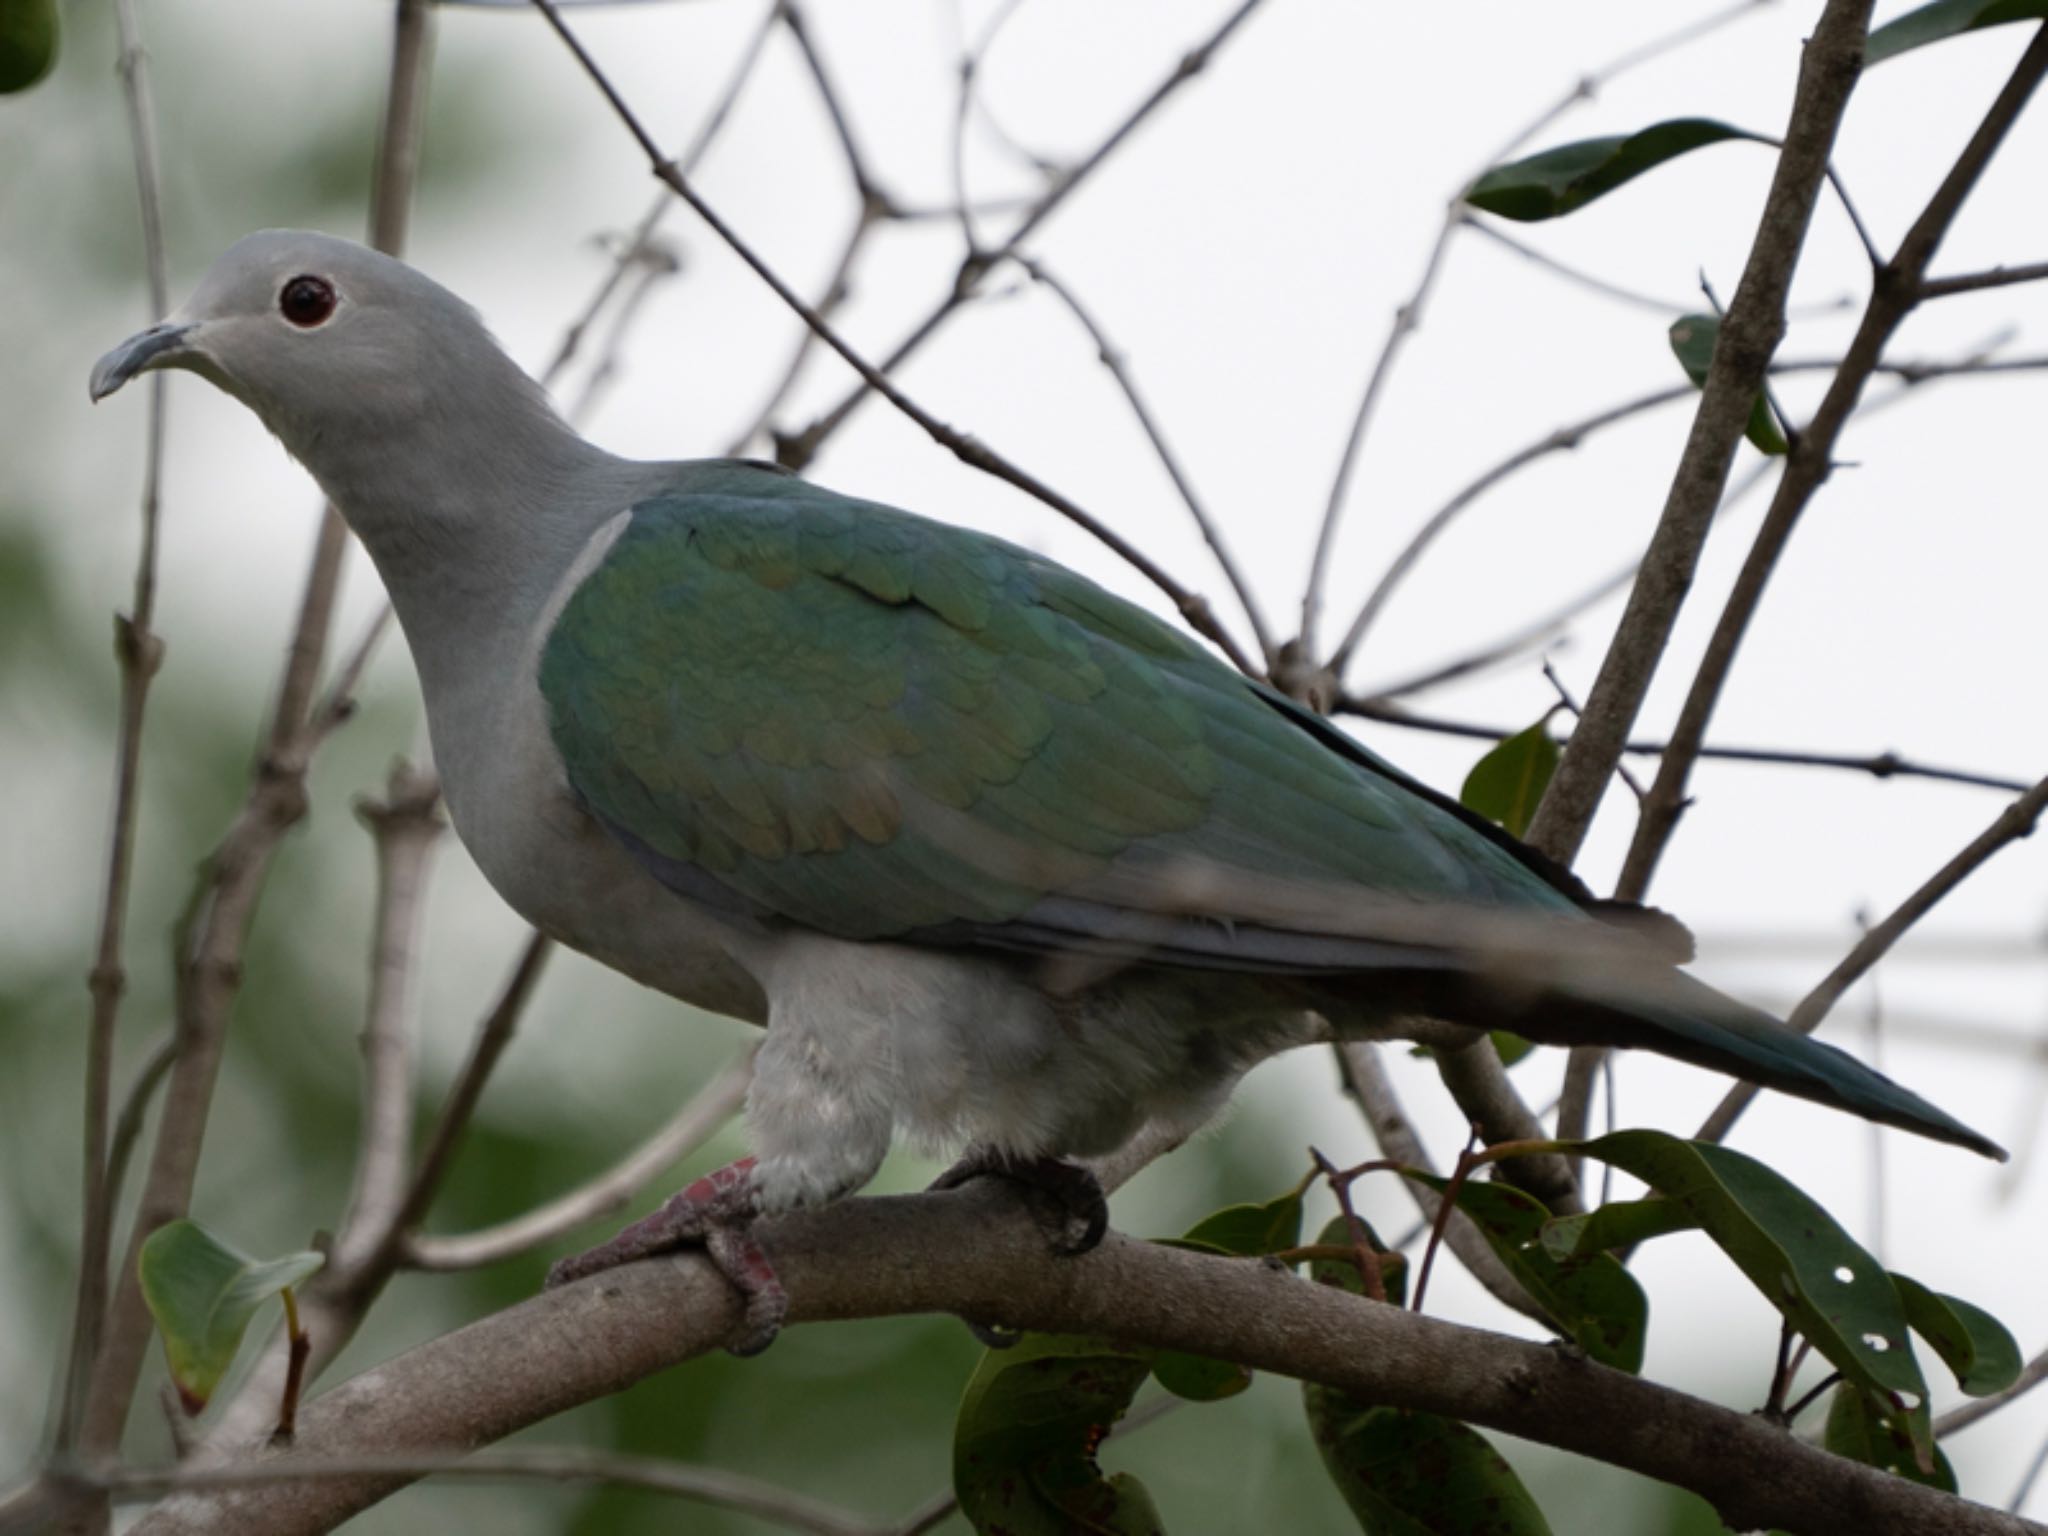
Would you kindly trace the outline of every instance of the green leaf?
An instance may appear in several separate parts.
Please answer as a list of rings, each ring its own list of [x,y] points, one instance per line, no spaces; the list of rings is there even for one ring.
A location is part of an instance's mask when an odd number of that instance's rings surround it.
[[[1506,1030],[1492,1030],[1489,1034],[1504,1067],[1512,1067],[1532,1053],[1536,1048],[1534,1042],[1516,1033]]]
[[[1168,1244],[1237,1257],[1255,1257],[1300,1245],[1303,1189],[1296,1189],[1262,1205],[1241,1204],[1225,1207],[1204,1218],[1178,1239],[1164,1239]]]
[[[1368,1536],[1550,1536],[1550,1528],[1537,1504],[1499,1453],[1482,1436],[1465,1425],[1433,1415],[1367,1404],[1328,1387],[1304,1384],[1304,1408],[1311,1432],[1331,1477]]]
[[[1560,749],[1547,732],[1548,715],[1532,726],[1502,740],[1475,764],[1465,779],[1458,798],[1465,807],[1497,823],[1519,838],[1526,832],[1559,761]]]
[[[1634,1374],[1641,1366],[1649,1307],[1639,1284],[1619,1262],[1606,1253],[1560,1259],[1547,1252],[1540,1237],[1552,1214],[1532,1195],[1506,1184],[1468,1182],[1459,1189],[1456,1204],[1469,1216],[1527,1292],[1563,1333],[1599,1362]],[[1443,1193],[1450,1181],[1412,1171],[1407,1176]]]
[[[24,91],[44,78],[53,66],[58,52],[59,22],[57,0],[0,0],[0,95]]]
[[[1298,1188],[1262,1205],[1243,1204],[1226,1207],[1202,1219],[1181,1238],[1160,1240],[1168,1245],[1233,1257],[1257,1256],[1299,1246],[1304,1189]],[[1235,1395],[1251,1385],[1252,1371],[1236,1363],[1173,1351],[1158,1351],[1152,1367],[1163,1388],[1193,1401],[1212,1401]]]
[[[1544,1249],[1554,1258],[1562,1260],[1636,1245],[1653,1238],[1697,1227],[1698,1221],[1678,1203],[1660,1197],[1631,1201],[1613,1201],[1591,1212],[1551,1219],[1540,1234]]]
[[[1912,1329],[1932,1346],[1955,1375],[1960,1389],[1970,1396],[1986,1396],[2003,1390],[2018,1380],[2024,1365],[2016,1340],[1996,1318],[1962,1299],[1935,1292],[1907,1276],[1894,1272],[1892,1277]]]
[[[1970,31],[2013,22],[2048,18],[2048,0],[1939,0],[1901,16],[1869,33],[1864,59],[1866,68],[1920,47]]]
[[[1668,333],[1672,349],[1692,383],[1703,388],[1720,329],[1720,318],[1711,314],[1688,314],[1673,322]],[[1753,402],[1745,433],[1751,444],[1767,455],[1781,456],[1789,452],[1789,444],[1780,429],[1765,397],[1760,392]]]
[[[1800,1334],[1850,1381],[1882,1396],[1928,1466],[1933,1449],[1927,1387],[1911,1347],[1905,1308],[1888,1274],[1822,1207],[1766,1165],[1729,1149],[1649,1131],[1626,1131],[1585,1143],[1580,1151],[1629,1172],[1685,1209]]]
[[[1531,222],[1567,215],[1658,165],[1702,147],[1726,141],[1771,142],[1761,136],[1711,119],[1687,118],[1664,121],[1630,135],[1590,139],[1559,146],[1486,171],[1466,194],[1466,202],[1484,210],[1516,221]]]
[[[1101,1440],[1125,1411],[1151,1368],[1147,1358],[1101,1341],[1068,1336],[1032,1334],[1007,1350],[988,1352],[966,1388],[955,1429],[954,1479],[961,1510],[978,1532],[1017,1536],[1069,1536],[1076,1531],[1115,1536],[1163,1536],[1161,1521],[1145,1487],[1128,1473],[1105,1478],[1094,1457]]]
[[[1934,1447],[1931,1470],[1924,1470],[1917,1464],[1911,1439],[1877,1410],[1870,1393],[1845,1381],[1832,1393],[1823,1442],[1831,1452],[1892,1473],[1911,1481],[1952,1493],[1959,1492],[1955,1472],[1940,1447]]]
[[[1358,1222],[1366,1245],[1382,1262],[1382,1278],[1389,1305],[1405,1307],[1407,1274],[1401,1255],[1386,1247],[1371,1224],[1361,1218]],[[1310,1278],[1317,1283],[1334,1286],[1360,1296],[1366,1295],[1363,1277],[1356,1264],[1327,1259],[1315,1259],[1310,1263]],[[1315,1240],[1316,1246],[1352,1247],[1354,1240],[1352,1227],[1341,1213],[1329,1221]]]
[[[1304,1382],[1303,1404],[1311,1432],[1332,1479],[1368,1536],[1550,1536],[1541,1511],[1499,1454],[1477,1432],[1451,1420],[1367,1403],[1336,1389]],[[1309,1266],[1312,1280],[1362,1295],[1365,1287],[1355,1264],[1317,1258]],[[1317,1246],[1352,1246],[1353,1230],[1341,1214],[1328,1222],[1316,1239]],[[1383,1273],[1390,1302],[1398,1306],[1405,1302],[1405,1271],[1391,1261]],[[1365,1243],[1385,1261],[1395,1260],[1368,1222],[1359,1221]]]
[[[306,1251],[258,1262],[228,1246],[196,1222],[180,1218],[158,1229],[142,1244],[138,1264],[142,1295],[163,1337],[172,1375],[187,1413],[200,1413],[232,1362],[252,1316],[266,1300],[317,1271],[325,1261],[320,1253]]]

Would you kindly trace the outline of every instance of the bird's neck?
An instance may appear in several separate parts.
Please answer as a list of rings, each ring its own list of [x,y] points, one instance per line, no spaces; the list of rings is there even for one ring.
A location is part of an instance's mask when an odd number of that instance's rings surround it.
[[[310,469],[369,552],[390,595],[430,695],[459,691],[468,675],[526,641],[557,581],[599,526],[657,487],[660,467],[620,459],[586,442],[508,362],[508,379],[474,381],[462,399],[425,399],[418,410],[372,422],[326,423],[316,436],[287,435],[287,445]]]

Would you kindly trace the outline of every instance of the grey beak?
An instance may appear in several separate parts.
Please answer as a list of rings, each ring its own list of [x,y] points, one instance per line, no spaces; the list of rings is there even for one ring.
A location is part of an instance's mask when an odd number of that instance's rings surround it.
[[[96,402],[116,391],[135,375],[176,357],[193,327],[189,325],[164,322],[131,336],[101,357],[92,370],[89,382],[90,398]]]

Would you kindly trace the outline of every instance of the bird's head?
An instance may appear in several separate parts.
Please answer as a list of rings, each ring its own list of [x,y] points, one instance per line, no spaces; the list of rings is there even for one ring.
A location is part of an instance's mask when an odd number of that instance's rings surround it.
[[[303,460],[322,436],[338,429],[384,433],[445,412],[482,379],[517,373],[467,304],[413,268],[352,241],[303,231],[263,231],[242,238],[215,261],[187,302],[168,318],[120,343],[97,362],[90,377],[90,396],[101,400],[141,373],[170,366],[197,373],[247,405]],[[532,389],[520,373],[514,389]]]

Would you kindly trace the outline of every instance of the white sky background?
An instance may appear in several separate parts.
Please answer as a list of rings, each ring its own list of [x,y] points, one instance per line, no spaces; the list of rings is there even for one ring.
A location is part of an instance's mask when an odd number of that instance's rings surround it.
[[[1620,4],[1413,6],[1270,0],[1233,42],[1031,244],[1110,330],[1282,633],[1290,633],[1334,462],[1370,362],[1420,271],[1446,197],[1581,73],[1709,6]],[[1847,459],[1793,541],[1714,723],[1715,741],[1907,756],[2029,779],[2048,769],[2038,658],[2048,649],[2040,432],[2048,375],[1936,386],[1848,433]],[[1678,379],[1658,314],[1597,299],[1469,233],[1456,243],[1424,326],[1400,362],[1361,461],[1331,576],[1326,645],[1424,516],[1492,461],[1567,421]],[[1998,813],[2003,794],[1838,773],[1706,765],[1652,896],[1702,933],[1707,975],[1782,1006],[1828,969],[1861,908],[1880,916]],[[637,218],[653,187],[633,144],[536,17],[455,9],[441,15],[438,68],[482,71],[544,121],[554,142],[513,194],[419,207],[412,257],[479,307],[516,357],[538,371],[605,264],[589,238]],[[1544,462],[1470,510],[1384,614],[1352,681],[1404,675],[1540,613],[1638,551],[1656,516],[1690,411],[1680,404]],[[1097,512],[1228,613],[1228,591],[1084,335],[1050,296],[1025,290],[962,315],[898,377],[914,398]],[[2041,1116],[2041,1070],[2022,1061],[2044,1034],[2043,849],[2022,843],[1961,890],[1883,970],[1891,1071],[2011,1145]],[[298,590],[315,504],[310,485],[248,414],[195,380],[178,382],[160,628],[258,699]],[[590,435],[621,453],[672,458],[718,452],[782,368],[797,322],[682,209],[670,217],[688,272],[653,298]],[[1010,134],[1056,160],[1088,150],[1228,7],[1166,0],[1028,0],[985,63],[981,89]],[[2044,1179],[2034,1165],[2009,1182],[1966,1154],[1889,1133],[1889,1260],[2004,1317],[2029,1354],[2043,1345]],[[1696,309],[1700,270],[1731,295],[1773,163],[1769,150],[1733,144],[1697,152],[1565,220],[1512,231],[1563,261]],[[798,288],[815,293],[855,211],[842,163],[793,48],[780,37],[697,184]],[[957,13],[936,0],[814,6],[813,27],[877,177],[906,204],[950,202]],[[2014,26],[1889,62],[1859,89],[1836,161],[1881,247],[1897,242],[2025,42]],[[1150,603],[1146,582],[1046,508],[959,465],[883,404],[871,402],[808,473],[833,487],[1006,534]],[[1541,135],[1538,146],[1695,114],[1780,132],[1813,4],[1777,5],[1617,82]],[[263,8],[276,27],[162,9],[150,19],[156,51],[217,49],[252,122],[288,127],[305,92],[375,89],[388,41],[383,9],[301,3]],[[572,13],[575,25],[659,140],[676,149],[691,135],[763,7],[708,0]],[[1767,1369],[1773,1325],[1710,1254],[1682,1243],[1650,1248],[1638,1264],[1656,1304],[1650,1371],[1675,1384],[1741,1393]],[[133,495],[143,412],[137,391],[90,413],[84,371],[138,317],[94,313],[67,330],[37,423],[53,505],[126,508]],[[7,890],[16,944],[81,933],[93,894],[76,876],[76,844],[102,836],[102,768],[83,764],[72,784],[47,783]],[[1973,198],[1936,267],[1950,272],[2048,257],[2048,106],[2036,103]],[[1869,1235],[1866,1136],[1820,1108],[1767,1100],[1735,1136]],[[950,282],[959,232],[942,222],[881,233],[840,323],[873,357]],[[441,1008],[502,945],[511,921],[452,855],[435,913],[436,1060],[460,1049],[467,1008]],[[1909,322],[1894,357],[1955,356],[2011,324],[2013,356],[2048,347],[2048,286],[1943,301]],[[1723,523],[1642,726],[1664,730],[1762,509],[1758,496]],[[1365,1145],[1322,1061],[1267,1068],[1246,1093],[1335,1148]],[[1689,1131],[1725,1086],[1702,1073],[1631,1056],[1620,1068],[1623,1120]],[[2044,1427],[2033,1403],[1957,1439],[1966,1490],[2003,1503]],[[1863,294],[1868,272],[1840,206],[1824,199],[1795,288],[1795,307]],[[1425,701],[1433,710],[1520,728],[1552,701],[1535,659]],[[66,529],[73,579],[102,610],[126,601],[130,526],[84,520]],[[1407,767],[1454,791],[1478,745],[1376,727],[1367,738]],[[1609,602],[1551,653],[1583,697],[1620,605]],[[976,132],[966,172],[978,196],[1034,192],[1029,172]],[[1612,797],[1581,864],[1595,887],[1611,884],[1633,817]],[[1409,1101],[1449,1156],[1455,1118],[1425,1072],[1403,1072]],[[1855,311],[1798,324],[1783,356],[1826,355],[1846,341]],[[815,362],[784,425],[801,424],[846,388],[844,369]],[[205,167],[178,161],[177,100],[163,102],[173,195],[205,202]],[[2009,1030],[2004,1051],[1943,1048],[1933,1032],[1948,1017]],[[1943,964],[1944,940],[1998,937],[2034,960]],[[522,1038],[529,1084],[572,1062],[566,1039]],[[374,573],[356,559],[340,633],[351,636],[374,605]],[[1773,963],[1717,936],[1817,940]],[[185,292],[216,250],[174,248],[174,292]],[[1500,1327],[1506,1314],[1447,1285],[1444,1307]],[[1817,375],[1779,386],[1796,417],[1818,400]],[[1858,1050],[1859,993],[1830,1030]],[[1736,1319],[1688,1337],[1689,1316]],[[377,676],[405,675],[396,645]]]

